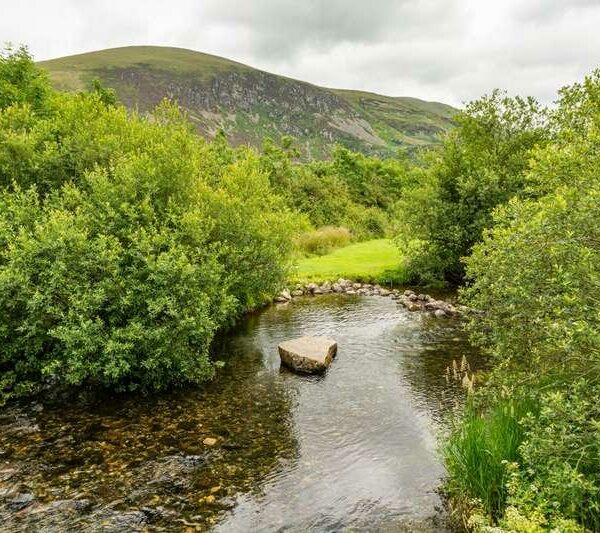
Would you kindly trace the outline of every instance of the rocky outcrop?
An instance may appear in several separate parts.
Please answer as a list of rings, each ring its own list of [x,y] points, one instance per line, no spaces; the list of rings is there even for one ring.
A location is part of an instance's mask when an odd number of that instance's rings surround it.
[[[303,373],[320,373],[325,371],[330,365],[337,352],[337,343],[333,340],[326,337],[307,337],[309,336],[282,342],[278,347],[281,360],[284,365],[295,371]]]

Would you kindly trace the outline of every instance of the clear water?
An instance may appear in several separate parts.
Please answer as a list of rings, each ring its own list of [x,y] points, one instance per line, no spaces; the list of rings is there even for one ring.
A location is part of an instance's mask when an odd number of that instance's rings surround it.
[[[477,367],[477,353],[467,342],[457,322],[410,314],[389,298],[327,295],[272,307],[248,317],[217,349],[217,357],[227,363],[216,379],[203,389],[146,397],[98,397],[72,404],[57,403],[12,405],[0,412],[0,529],[62,530],[167,530],[192,529],[224,531],[335,531],[347,529],[437,531],[445,528],[436,488],[444,472],[436,451],[436,435],[449,411],[465,396],[459,385],[445,379],[445,367],[465,356]],[[338,354],[327,374],[317,377],[298,376],[280,367],[277,343],[302,335],[326,335],[338,340]],[[212,447],[202,443],[208,436],[218,440]]]

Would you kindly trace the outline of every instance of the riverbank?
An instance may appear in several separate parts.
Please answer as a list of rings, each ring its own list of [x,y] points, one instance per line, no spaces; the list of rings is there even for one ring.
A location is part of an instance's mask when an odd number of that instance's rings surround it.
[[[410,312],[429,312],[437,318],[458,317],[473,313],[468,307],[458,304],[454,298],[436,298],[428,294],[415,292],[409,289],[402,290],[396,287],[384,287],[379,284],[363,283],[341,278],[336,281],[326,281],[320,284],[311,282],[305,284],[297,283],[292,287],[283,289],[274,299],[274,303],[288,303],[297,298],[308,296],[316,296],[330,294],[369,296],[389,297]]]

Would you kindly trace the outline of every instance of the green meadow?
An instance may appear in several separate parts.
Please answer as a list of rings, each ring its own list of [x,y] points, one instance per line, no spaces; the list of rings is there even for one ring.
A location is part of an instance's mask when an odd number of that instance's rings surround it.
[[[403,273],[400,266],[402,257],[398,248],[390,239],[377,239],[356,243],[337,249],[326,255],[310,257],[299,260],[291,275],[292,281],[331,281],[341,277],[364,282],[395,283],[400,283],[404,281]]]

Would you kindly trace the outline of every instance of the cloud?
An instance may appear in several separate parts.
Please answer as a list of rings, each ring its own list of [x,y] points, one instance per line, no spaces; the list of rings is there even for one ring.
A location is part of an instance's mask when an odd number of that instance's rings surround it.
[[[595,0],[508,0],[501,2],[482,0],[256,0],[245,2],[237,0],[87,0],[22,0],[5,4],[0,22],[0,39],[28,44],[38,60],[102,48],[135,44],[152,44],[184,47],[221,55],[273,72],[328,86],[360,89],[392,95],[407,95],[459,104],[498,87],[524,95],[530,94],[547,103],[552,101],[559,87],[577,80],[597,66],[600,56],[600,3]]]
[[[259,0],[255,2],[241,2],[234,0],[222,0],[218,2],[207,2],[203,11],[212,19],[252,35],[250,48],[263,57],[295,59],[304,52],[308,51],[324,53],[342,44],[374,44],[391,40],[404,40],[418,35],[424,22],[429,26],[437,25],[438,30],[447,25],[450,8],[455,2],[446,2],[446,7],[439,8],[444,2],[404,0],[380,0],[372,3],[341,0],[305,0],[301,2],[294,0]]]

